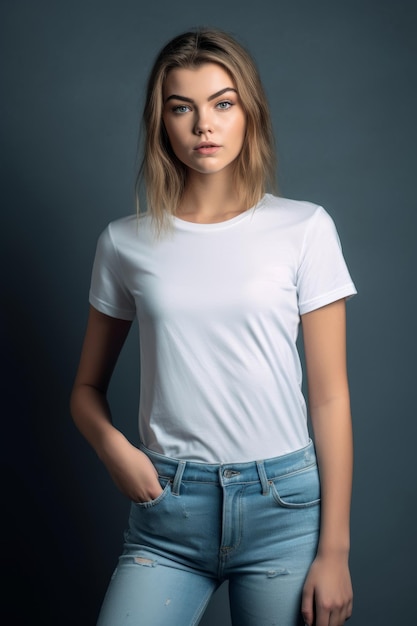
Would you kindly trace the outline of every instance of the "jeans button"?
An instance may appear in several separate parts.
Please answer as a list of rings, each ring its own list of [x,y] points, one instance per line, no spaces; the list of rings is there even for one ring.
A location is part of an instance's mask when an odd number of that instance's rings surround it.
[[[224,469],[223,476],[226,478],[231,478],[240,474],[240,472],[235,470],[230,469],[226,469],[225,471]]]

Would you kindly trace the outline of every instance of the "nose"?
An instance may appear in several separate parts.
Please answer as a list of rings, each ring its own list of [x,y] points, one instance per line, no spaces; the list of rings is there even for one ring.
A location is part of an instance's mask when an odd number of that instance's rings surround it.
[[[212,124],[207,113],[202,112],[198,112],[196,116],[195,124],[194,129],[195,134],[200,135],[212,132]]]

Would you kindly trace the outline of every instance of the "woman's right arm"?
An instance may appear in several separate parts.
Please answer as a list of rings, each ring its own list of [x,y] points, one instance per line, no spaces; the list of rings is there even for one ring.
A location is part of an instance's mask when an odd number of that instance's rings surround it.
[[[135,502],[145,502],[156,498],[162,491],[155,468],[146,455],[130,443],[122,433],[113,426],[110,409],[107,399],[107,390],[116,363],[131,326],[132,322],[110,317],[98,311],[91,306],[79,364],[71,396],[70,406],[73,419],[77,427],[94,449],[101,460],[105,465],[116,485],[124,495]]]

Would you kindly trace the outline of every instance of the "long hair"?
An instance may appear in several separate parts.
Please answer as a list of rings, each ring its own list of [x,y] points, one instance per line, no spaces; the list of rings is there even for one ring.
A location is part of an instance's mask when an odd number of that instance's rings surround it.
[[[247,51],[227,33],[216,29],[198,29],[177,36],[164,46],[157,57],[149,76],[143,115],[143,157],[136,182],[137,199],[141,180],[145,183],[146,191],[147,209],[154,219],[160,232],[167,223],[167,216],[175,214],[184,190],[186,175],[186,168],[173,153],[163,122],[163,86],[169,71],[175,68],[196,68],[205,63],[216,63],[223,67],[231,76],[236,86],[246,118],[246,133],[242,149],[235,162],[234,173],[236,190],[247,207],[255,206],[268,189],[274,190],[276,161],[271,120],[266,97],[255,63]]]

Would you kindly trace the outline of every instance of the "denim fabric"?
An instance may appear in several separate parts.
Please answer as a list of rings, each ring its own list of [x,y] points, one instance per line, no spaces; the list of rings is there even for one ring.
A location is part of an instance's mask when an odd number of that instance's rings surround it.
[[[158,498],[149,502],[132,504],[124,548],[106,594],[98,622],[98,626],[190,626],[198,624],[212,594],[223,581],[228,580],[231,615],[234,626],[297,626],[303,624],[300,612],[303,583],[317,549],[320,509],[320,487],[314,447],[311,441],[304,449],[279,457],[256,462],[215,465],[174,460],[142,448],[155,465],[164,491]]]

